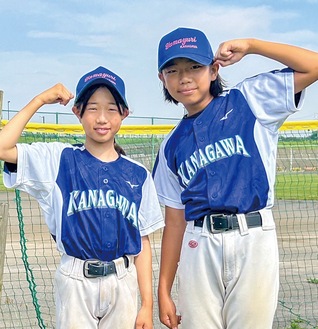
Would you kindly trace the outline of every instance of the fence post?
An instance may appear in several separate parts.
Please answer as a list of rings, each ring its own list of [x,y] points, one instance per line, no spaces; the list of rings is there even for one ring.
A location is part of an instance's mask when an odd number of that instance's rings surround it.
[[[290,147],[290,168],[289,169],[291,173],[293,170],[293,149],[294,148]]]
[[[6,238],[7,234],[8,214],[8,204],[6,203],[1,203],[0,206],[0,297],[1,299],[2,286],[3,282],[3,278],[4,262],[5,256]]]
[[[4,91],[0,90],[0,120],[2,120],[2,115],[3,101],[3,92]]]
[[[151,137],[152,150],[151,151],[151,166],[150,170],[152,170],[154,165],[155,159],[155,151],[154,134],[152,134]],[[153,127],[154,123],[154,119],[152,116],[151,120],[151,124]]]

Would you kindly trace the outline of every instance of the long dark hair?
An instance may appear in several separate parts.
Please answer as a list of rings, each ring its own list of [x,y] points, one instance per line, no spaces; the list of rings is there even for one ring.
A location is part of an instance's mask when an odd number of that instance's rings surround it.
[[[117,143],[115,139],[114,140],[114,147],[117,153],[119,154],[126,155],[126,153],[122,147]]]

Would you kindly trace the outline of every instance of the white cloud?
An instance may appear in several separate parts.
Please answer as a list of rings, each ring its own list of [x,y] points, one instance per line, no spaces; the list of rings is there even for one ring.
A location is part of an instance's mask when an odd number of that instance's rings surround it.
[[[305,11],[305,4],[296,10],[285,2],[267,1],[265,5],[258,6],[226,1],[221,4],[214,1],[194,0],[119,1],[94,1],[84,2],[79,0],[55,1],[32,0],[22,3],[17,1],[0,1],[2,16],[0,28],[4,36],[0,49],[0,89],[5,90],[5,101],[10,100],[11,106],[17,109],[21,107],[35,94],[57,82],[62,82],[74,91],[77,81],[83,73],[100,65],[107,66],[122,76],[126,82],[128,100],[136,115],[161,116],[182,116],[183,110],[174,106],[167,106],[162,99],[161,85],[157,77],[157,46],[161,37],[178,26],[191,26],[203,30],[207,35],[215,52],[219,43],[228,39],[246,37],[254,37],[294,44],[318,51],[317,25],[309,25],[309,19],[302,19],[312,14]],[[232,84],[246,76],[277,67],[278,63],[256,56],[251,56],[232,67],[222,69],[222,75]],[[318,1],[306,1],[312,4]]]

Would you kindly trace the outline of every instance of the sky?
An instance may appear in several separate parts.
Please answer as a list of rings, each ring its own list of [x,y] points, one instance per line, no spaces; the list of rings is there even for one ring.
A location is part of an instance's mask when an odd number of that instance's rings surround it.
[[[248,1],[212,0],[122,0],[118,1],[98,0],[61,0],[50,1],[30,0],[26,1],[8,0],[0,0],[0,90],[4,91],[3,102],[3,119],[10,117],[28,103],[34,96],[60,82],[74,93],[77,83],[81,76],[101,65],[117,73],[125,81],[127,98],[131,112],[126,124],[151,124],[149,117],[154,117],[153,123],[162,124],[173,122],[175,118],[181,118],[184,113],[182,106],[170,105],[164,101],[157,70],[157,47],[162,36],[178,27],[188,27],[200,29],[206,34],[215,52],[221,42],[232,39],[249,37],[290,44],[318,51],[318,25],[317,20],[318,0],[305,0],[301,1],[287,0],[264,1],[252,0]],[[228,67],[220,68],[220,74],[230,87],[248,76],[283,67],[281,64],[261,56],[248,55],[238,63]],[[41,113],[36,113],[32,121],[51,123],[56,123],[55,111],[65,113],[59,117],[59,123],[78,123],[71,111],[73,101],[66,106],[56,105],[48,105],[41,108]],[[301,111],[291,116],[288,121],[311,120],[318,119],[318,82],[307,88],[305,102]]]

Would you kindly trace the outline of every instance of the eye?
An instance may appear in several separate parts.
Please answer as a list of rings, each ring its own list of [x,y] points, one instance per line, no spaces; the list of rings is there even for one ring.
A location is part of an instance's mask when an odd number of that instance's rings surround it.
[[[202,65],[198,64],[193,64],[191,67],[192,70],[197,70],[201,68],[202,67],[204,67]]]
[[[110,107],[108,110],[108,112],[115,113],[119,112],[119,110],[117,106],[116,107],[114,106],[115,107]]]
[[[86,109],[86,111],[97,111],[97,108],[93,106],[88,106]]]
[[[171,67],[169,68],[164,69],[165,74],[172,74],[176,72],[177,70],[175,68]]]

